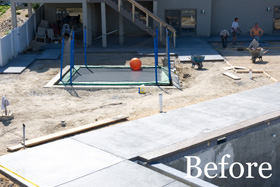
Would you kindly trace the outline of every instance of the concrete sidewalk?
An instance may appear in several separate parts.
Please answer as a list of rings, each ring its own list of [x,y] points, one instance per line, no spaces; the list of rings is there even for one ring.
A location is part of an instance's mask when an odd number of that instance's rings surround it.
[[[14,153],[8,154],[0,157],[0,164],[31,182],[40,186],[131,186],[188,186],[173,179],[163,175],[131,161],[131,159],[160,149],[222,128],[231,126],[237,123],[255,118],[276,111],[280,110],[280,83],[276,83],[267,86],[231,95],[197,104],[163,113],[93,131],[50,143]],[[11,173],[0,167],[3,172],[10,174]],[[25,180],[25,183],[31,186],[31,183]]]

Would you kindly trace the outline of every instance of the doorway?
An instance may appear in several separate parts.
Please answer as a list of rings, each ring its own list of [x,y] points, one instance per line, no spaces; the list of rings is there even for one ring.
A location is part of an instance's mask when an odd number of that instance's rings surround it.
[[[274,9],[274,18],[273,22],[275,23],[273,23],[274,27],[273,25],[274,31],[279,31],[280,33],[280,6],[275,6]]]
[[[195,36],[196,34],[196,10],[194,9],[187,9],[183,10],[166,10],[165,13],[165,18],[166,22],[174,28],[176,29],[176,31],[177,35],[184,36]]]

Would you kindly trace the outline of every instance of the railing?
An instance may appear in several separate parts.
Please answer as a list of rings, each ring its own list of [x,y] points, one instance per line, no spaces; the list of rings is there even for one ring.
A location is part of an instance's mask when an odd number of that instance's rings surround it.
[[[42,18],[43,6],[42,4],[32,15],[22,26],[15,28],[8,33],[10,34],[8,34],[2,38],[0,38],[0,67],[1,67],[5,66],[8,62],[14,58],[26,48],[35,35],[36,31],[36,27],[40,22]]]
[[[134,23],[136,14],[135,13],[136,10],[135,9],[137,8],[145,14],[145,19],[146,29],[150,28],[149,27],[149,18],[152,18],[152,22],[153,22],[159,25],[159,29],[158,27],[160,39],[162,41],[164,37],[164,33],[166,29],[170,32],[172,33],[172,35],[174,43],[174,47],[176,47],[176,31],[175,29],[160,18],[151,12],[134,0],[127,0],[127,2],[131,3],[132,7],[131,14],[132,12],[132,23],[133,21]],[[118,11],[120,12],[124,0],[117,0],[118,7]]]

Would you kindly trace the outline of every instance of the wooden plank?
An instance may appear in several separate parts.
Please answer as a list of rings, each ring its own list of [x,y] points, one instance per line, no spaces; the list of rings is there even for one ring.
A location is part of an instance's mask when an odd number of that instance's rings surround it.
[[[229,66],[231,67],[224,67],[224,70],[230,70],[234,69],[234,66]]]
[[[238,66],[234,66],[234,69],[242,69],[247,70],[249,68]]]
[[[235,80],[240,80],[241,78],[235,75],[228,72],[223,72],[223,75],[225,75]]]
[[[239,73],[249,73],[249,70],[237,70],[234,72]],[[252,73],[263,73],[263,70],[252,70]]]
[[[101,127],[117,121],[125,120],[129,117],[125,116],[120,116],[109,119],[108,119],[93,123],[78,127],[62,131],[44,136],[25,141],[25,146],[28,147],[33,146],[47,142],[60,138],[71,135],[75,134],[92,129],[93,128]],[[20,144],[8,148],[9,151],[15,151],[21,149],[19,148],[23,148],[23,146],[24,145]]]
[[[21,144],[17,144],[19,145],[12,146],[7,148],[7,150],[11,152],[19,150],[25,147]]]
[[[270,75],[265,71],[262,72],[273,81],[276,82],[277,82],[279,81]]]

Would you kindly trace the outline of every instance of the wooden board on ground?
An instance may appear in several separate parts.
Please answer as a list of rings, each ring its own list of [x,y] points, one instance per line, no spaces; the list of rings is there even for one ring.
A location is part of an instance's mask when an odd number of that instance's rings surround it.
[[[225,70],[240,69],[242,69],[246,70],[249,68],[237,66],[231,66],[229,67],[224,67]]]
[[[240,80],[241,78],[235,75],[228,72],[223,72],[223,75],[225,75],[235,80]]]
[[[273,81],[276,82],[277,82],[279,81],[270,75],[265,71],[263,71],[264,74]]]
[[[239,73],[249,73],[249,70],[237,70],[234,72]],[[252,73],[263,73],[263,70],[252,70]]]
[[[71,135],[75,134],[92,129],[92,128],[96,128],[104,126],[118,121],[125,120],[129,117],[126,116],[120,116],[104,120],[86,125],[70,129],[62,131],[44,136],[25,141],[25,146],[28,147],[34,146],[40,144],[54,140],[60,138]],[[17,145],[10,147],[8,147],[8,151],[15,151],[20,149],[24,147],[21,143]]]

